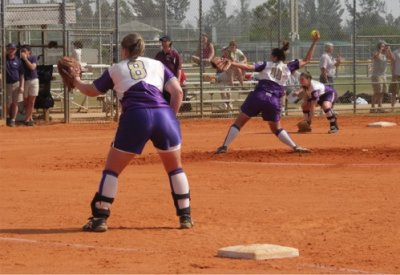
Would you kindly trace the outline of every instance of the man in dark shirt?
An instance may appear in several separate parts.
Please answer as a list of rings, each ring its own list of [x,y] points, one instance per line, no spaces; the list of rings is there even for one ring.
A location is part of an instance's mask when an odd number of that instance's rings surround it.
[[[155,59],[160,61],[161,62],[168,68],[172,71],[179,81],[181,82],[182,66],[182,59],[180,55],[176,50],[171,47],[172,43],[171,38],[167,35],[165,35],[160,38],[162,50],[160,51],[156,54]],[[170,101],[170,97],[169,93],[164,91],[163,94],[164,98],[166,99],[169,104]]]
[[[6,45],[7,52],[6,59],[6,88],[7,98],[8,116],[7,125],[11,127],[15,127],[15,120],[17,116],[18,112],[18,103],[23,101],[24,85],[24,71],[21,59],[16,56],[16,46],[13,42]]]

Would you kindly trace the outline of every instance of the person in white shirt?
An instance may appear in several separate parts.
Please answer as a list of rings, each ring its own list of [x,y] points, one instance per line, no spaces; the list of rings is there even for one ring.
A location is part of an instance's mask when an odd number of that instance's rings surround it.
[[[400,48],[399,48],[392,52],[393,56],[392,69],[392,82],[390,85],[389,89],[392,95],[391,100],[392,111],[394,111],[395,104],[397,100],[397,95],[399,94],[400,84]]]
[[[320,77],[320,82],[332,86],[334,81],[333,80],[336,74],[336,70],[337,68],[340,64],[342,60],[341,56],[339,54],[336,59],[333,57],[334,45],[329,42],[324,44],[325,54],[324,52],[320,58],[320,68],[321,72]]]
[[[393,55],[390,48],[384,41],[380,41],[377,45],[377,49],[372,58],[372,73],[371,78],[373,90],[373,95],[371,101],[371,108],[370,113],[381,113],[385,111],[382,108],[383,95],[387,92],[387,88],[386,84],[387,80],[386,78],[387,62],[389,59],[393,64]],[[377,109],[375,109],[375,105],[379,105]]]

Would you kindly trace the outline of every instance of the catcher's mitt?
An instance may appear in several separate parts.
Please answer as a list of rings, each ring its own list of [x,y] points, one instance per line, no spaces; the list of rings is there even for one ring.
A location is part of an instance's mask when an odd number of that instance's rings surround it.
[[[213,67],[217,69],[217,70],[222,72],[226,71],[230,68],[231,64],[231,62],[229,59],[218,57],[213,57],[210,62],[212,66]]]
[[[75,77],[79,77],[81,74],[81,68],[80,64],[76,59],[72,57],[65,56],[59,60],[57,64],[58,71],[61,77],[63,82],[68,88],[73,89],[74,87],[74,81]]]
[[[302,133],[311,132],[312,130],[310,123],[308,121],[302,120],[304,121],[301,121],[297,123],[298,131],[300,133]]]

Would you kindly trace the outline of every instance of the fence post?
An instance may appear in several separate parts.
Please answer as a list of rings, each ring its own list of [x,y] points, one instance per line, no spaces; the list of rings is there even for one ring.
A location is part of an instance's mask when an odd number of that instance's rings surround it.
[[[63,56],[65,56],[69,53],[67,51],[68,49],[67,45],[68,43],[67,33],[66,12],[66,0],[63,0],[61,4],[62,28],[63,26]],[[69,101],[69,88],[67,88],[64,84],[64,122],[68,124],[69,122],[70,124],[70,113],[69,106],[70,108]]]
[[[200,56],[199,54],[200,60],[200,114],[202,119],[203,117],[203,71],[204,67],[202,57],[202,50],[203,52],[202,45],[202,4],[202,0],[199,0],[199,42]]]
[[[1,52],[2,62],[1,66],[3,70],[3,75],[2,80],[0,84],[1,96],[1,106],[2,108],[0,114],[0,119],[4,119],[7,115],[6,90],[6,80],[5,73],[4,73],[6,69],[6,52],[5,47],[6,43],[5,18],[5,10],[6,4],[5,6],[5,1],[1,1],[0,13],[1,15]]]
[[[355,115],[356,111],[356,101],[357,97],[356,88],[356,0],[353,0],[353,112]]]

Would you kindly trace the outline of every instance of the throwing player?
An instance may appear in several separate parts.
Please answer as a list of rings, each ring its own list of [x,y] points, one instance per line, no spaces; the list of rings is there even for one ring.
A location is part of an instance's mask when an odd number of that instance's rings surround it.
[[[299,132],[310,132],[311,130],[312,117],[313,117],[315,106],[319,105],[324,112],[330,124],[330,129],[327,133],[334,133],[338,132],[339,128],[337,124],[337,119],[333,109],[334,104],[337,98],[337,93],[330,85],[326,85],[320,82],[313,80],[311,74],[308,72],[304,72],[300,74],[299,82],[301,86],[300,90],[296,92],[300,97],[300,94],[303,98],[302,110],[303,110],[304,119],[310,127],[301,131],[299,128]]]
[[[282,127],[280,121],[281,103],[280,99],[284,93],[284,87],[288,79],[292,73],[310,62],[315,50],[316,44],[320,36],[319,35],[313,36],[311,45],[306,56],[302,61],[297,59],[286,64],[284,62],[286,58],[286,52],[289,48],[289,43],[285,43],[282,48],[274,48],[271,53],[270,57],[270,61],[259,62],[254,65],[241,64],[233,61],[231,65],[247,71],[254,71],[259,72],[259,81],[254,91],[251,91],[244,102],[241,107],[241,111],[233,124],[229,129],[224,142],[216,151],[216,154],[225,153],[228,147],[239,133],[242,128],[251,118],[256,116],[261,112],[263,120],[267,121],[271,130],[278,138],[282,142],[291,148],[296,152],[310,152],[310,150],[301,147],[296,144]]]
[[[98,188],[91,203],[92,216],[83,227],[83,231],[103,232],[107,230],[107,220],[110,215],[110,208],[117,192],[118,182],[118,177],[136,154],[140,154],[148,140],[151,140],[158,152],[169,178],[174,203],[180,223],[180,227],[184,229],[193,227],[191,216],[190,205],[189,184],[185,173],[182,168],[181,157],[181,137],[180,126],[176,116],[182,101],[182,90],[178,81],[171,71],[160,62],[149,58],[142,57],[145,47],[143,38],[137,32],[124,37],[121,43],[123,60],[112,66],[91,84],[84,84],[78,76],[74,81],[74,86],[87,96],[96,96],[104,94],[111,89],[115,90],[123,108],[118,127],[114,140],[109,151],[104,170]],[[171,102],[169,106],[162,95],[163,88],[171,93]]]

